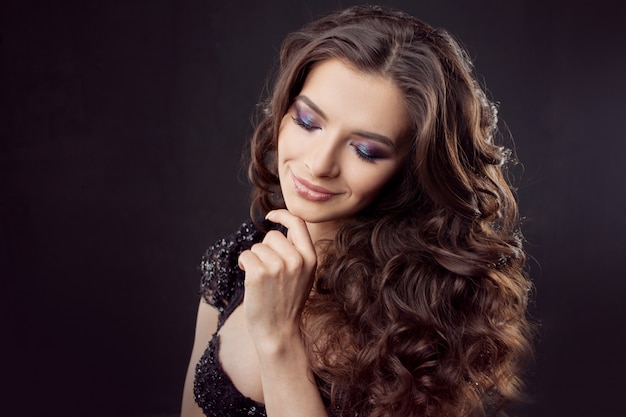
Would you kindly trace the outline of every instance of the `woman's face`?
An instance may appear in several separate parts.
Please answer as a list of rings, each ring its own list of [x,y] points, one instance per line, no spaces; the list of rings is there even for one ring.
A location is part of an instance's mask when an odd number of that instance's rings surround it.
[[[300,93],[282,120],[278,137],[278,168],[281,187],[286,206],[289,211],[307,222],[336,228],[342,220],[349,219],[371,203],[400,167],[407,145],[402,139],[407,130],[409,120],[401,92],[393,83],[380,76],[361,73],[336,58],[316,64],[311,70]]]

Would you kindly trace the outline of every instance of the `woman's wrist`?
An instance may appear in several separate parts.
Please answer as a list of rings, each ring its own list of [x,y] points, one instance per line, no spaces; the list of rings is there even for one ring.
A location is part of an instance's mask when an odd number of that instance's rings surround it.
[[[290,337],[270,338],[258,342],[257,347],[265,403],[268,416],[278,417],[298,415],[316,417],[327,417],[327,413],[314,377],[309,365],[308,356],[298,328],[298,332],[292,332]]]
[[[290,328],[282,327],[273,329],[269,332],[251,331],[250,333],[254,342],[255,346],[260,362],[277,363],[287,360],[293,360],[297,353],[300,352],[306,357],[304,346],[299,327],[295,328]]]

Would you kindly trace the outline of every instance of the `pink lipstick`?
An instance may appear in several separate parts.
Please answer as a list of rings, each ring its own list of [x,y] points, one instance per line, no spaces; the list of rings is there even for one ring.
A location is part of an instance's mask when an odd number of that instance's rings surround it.
[[[298,194],[302,197],[308,200],[313,201],[326,201],[330,199],[337,194],[323,187],[312,184],[305,180],[298,177],[292,173],[292,177],[295,188]]]

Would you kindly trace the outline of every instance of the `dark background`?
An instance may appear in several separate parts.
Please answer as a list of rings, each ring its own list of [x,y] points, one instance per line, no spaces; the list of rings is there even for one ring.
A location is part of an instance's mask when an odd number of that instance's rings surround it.
[[[241,150],[252,129],[250,121],[283,35],[322,14],[354,3],[347,1],[167,1],[163,0],[3,1],[0,10],[0,251],[2,335],[1,414],[20,416],[139,416],[177,414],[193,336],[198,284],[197,264],[205,247],[231,232],[247,217],[248,190],[240,161]],[[516,1],[457,1],[389,1],[382,4],[399,7],[433,24],[447,28],[466,44],[493,98],[500,103],[501,126],[511,130],[524,171],[517,181],[536,292],[531,314],[542,324],[536,362],[527,380],[534,402],[512,413],[521,417],[626,416],[624,343],[626,279],[626,203],[626,82],[626,15],[622,2]]]

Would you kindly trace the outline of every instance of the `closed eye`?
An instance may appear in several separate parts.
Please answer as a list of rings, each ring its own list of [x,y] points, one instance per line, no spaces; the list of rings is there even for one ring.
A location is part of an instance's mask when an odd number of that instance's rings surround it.
[[[314,116],[306,111],[302,111],[297,105],[294,108],[295,115],[291,118],[297,125],[308,131],[319,129],[320,127],[315,124]]]
[[[367,162],[374,163],[378,160],[387,158],[389,156],[385,152],[381,152],[380,150],[367,145],[368,144],[354,143],[353,142],[352,146],[356,153],[358,157],[362,159]]]

